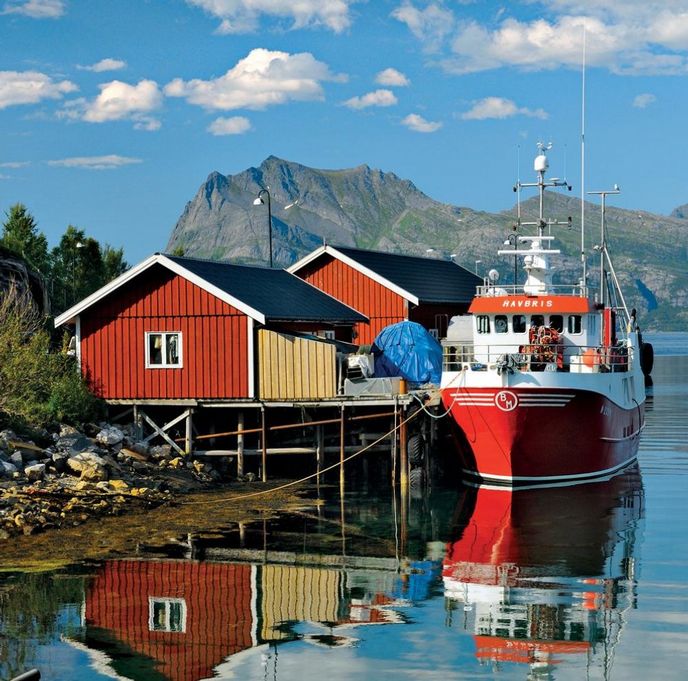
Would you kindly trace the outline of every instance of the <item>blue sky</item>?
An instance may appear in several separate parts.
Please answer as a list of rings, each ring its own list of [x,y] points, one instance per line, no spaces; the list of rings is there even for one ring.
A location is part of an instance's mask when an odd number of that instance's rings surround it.
[[[624,191],[613,204],[666,214],[688,200],[688,137],[685,132],[688,103],[688,1],[533,0],[506,3],[460,0],[165,0],[0,0],[0,212],[17,202],[26,204],[53,246],[70,223],[101,241],[123,249],[131,264],[164,247],[184,206],[212,171],[232,174],[258,164],[270,154],[317,168],[346,168],[364,164],[408,178],[434,199],[493,212],[511,207],[520,154],[520,179],[530,181],[536,140],[552,141],[551,170],[580,189],[581,67],[585,26],[587,63],[586,189],[607,189],[617,182]]]

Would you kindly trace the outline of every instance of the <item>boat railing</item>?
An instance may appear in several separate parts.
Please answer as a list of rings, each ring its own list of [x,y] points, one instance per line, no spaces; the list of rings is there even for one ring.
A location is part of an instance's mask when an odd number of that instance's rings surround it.
[[[623,342],[608,346],[575,346],[559,343],[554,344],[495,345],[466,343],[446,340],[443,343],[443,368],[444,372],[469,371],[495,371],[499,373],[521,371],[559,371],[575,373],[595,373],[628,372],[634,364],[634,349]]]
[[[546,290],[534,295],[563,295],[574,296],[584,298],[593,298],[597,289],[594,287],[578,284],[558,284],[556,285],[547,285]],[[476,288],[476,297],[491,297],[509,295],[525,295],[523,284],[511,284],[505,285],[486,282]]]

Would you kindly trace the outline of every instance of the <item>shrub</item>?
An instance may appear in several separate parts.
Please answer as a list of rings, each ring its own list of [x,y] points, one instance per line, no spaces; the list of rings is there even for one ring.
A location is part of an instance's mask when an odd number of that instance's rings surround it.
[[[74,358],[62,353],[51,352],[50,336],[43,326],[43,321],[30,298],[10,292],[0,295],[0,412],[4,412],[8,420],[20,426],[44,427],[53,421],[62,421],[76,425],[92,418],[98,413],[100,403],[90,392],[76,365]]]

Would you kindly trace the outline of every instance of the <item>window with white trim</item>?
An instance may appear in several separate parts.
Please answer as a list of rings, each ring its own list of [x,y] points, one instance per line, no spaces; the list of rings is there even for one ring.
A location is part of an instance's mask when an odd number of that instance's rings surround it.
[[[182,336],[181,332],[145,332],[146,368],[180,368],[183,366],[182,361]]]
[[[185,599],[181,598],[149,597],[149,631],[154,631],[178,633],[184,633],[186,630],[186,620],[187,610]]]

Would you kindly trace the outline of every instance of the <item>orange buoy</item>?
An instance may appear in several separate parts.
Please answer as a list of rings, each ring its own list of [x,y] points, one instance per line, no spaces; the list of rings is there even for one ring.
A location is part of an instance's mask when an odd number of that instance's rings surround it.
[[[588,367],[593,367],[599,363],[599,357],[595,349],[590,348],[584,351],[582,356],[583,360],[583,364]]]

